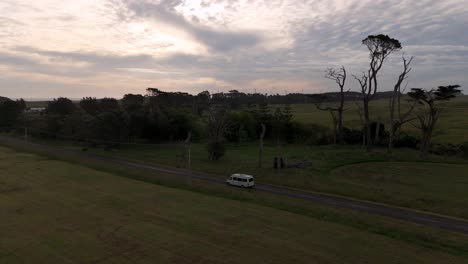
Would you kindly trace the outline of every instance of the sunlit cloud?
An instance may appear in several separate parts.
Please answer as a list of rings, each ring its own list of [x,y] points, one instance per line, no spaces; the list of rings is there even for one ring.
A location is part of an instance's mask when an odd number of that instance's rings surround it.
[[[401,56],[415,56],[410,84],[419,87],[431,87],[455,82],[466,88],[468,84],[465,74],[468,69],[468,36],[466,32],[468,5],[462,0],[437,1],[433,0],[410,1],[358,0],[268,1],[252,0],[94,0],[72,1],[42,0],[35,1],[19,0],[3,0],[0,4],[0,95],[13,97],[100,96],[120,97],[126,93],[144,93],[146,86],[197,93],[204,90],[214,92],[235,89],[247,92],[278,93],[293,92],[316,92],[334,89],[333,83],[323,78],[323,72],[328,67],[346,66],[349,73],[360,73],[367,65],[366,49],[359,42],[369,34],[385,33],[400,40],[405,48],[389,60],[382,74],[382,89],[389,89],[399,70]],[[349,79],[348,88],[357,89],[356,83]]]

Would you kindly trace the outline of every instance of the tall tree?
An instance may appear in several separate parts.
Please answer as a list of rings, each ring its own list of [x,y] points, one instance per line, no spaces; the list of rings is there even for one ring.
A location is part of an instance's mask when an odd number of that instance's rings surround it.
[[[426,90],[419,88],[414,88],[407,94],[412,98],[425,107],[418,115],[417,117],[419,121],[419,126],[417,126],[421,131],[420,158],[427,159],[430,147],[433,131],[443,109],[438,103],[442,101],[447,101],[460,94],[460,85],[449,85],[447,86],[440,86],[436,89]]]
[[[341,144],[344,144],[343,133],[343,117],[344,107],[345,93],[344,88],[347,76],[346,70],[343,65],[340,69],[328,68],[325,74],[325,78],[335,81],[339,88],[340,98],[339,103],[335,110],[337,114],[335,118],[334,112],[333,114],[331,110],[330,112],[332,116],[335,129],[334,128],[335,134],[335,143],[337,141]],[[336,140],[337,136],[338,140]]]
[[[412,113],[417,103],[417,100],[411,100],[413,101],[409,108],[404,112],[402,112],[401,105],[401,99],[403,94],[402,87],[403,82],[408,78],[408,74],[410,73],[412,69],[410,65],[413,59],[413,56],[408,60],[404,57],[402,57],[403,63],[403,69],[398,78],[394,86],[393,92],[391,97],[389,101],[390,125],[390,132],[388,146],[388,151],[391,152],[393,148],[395,141],[399,139],[401,128],[404,124],[413,120],[414,118],[411,117],[411,113]]]
[[[114,98],[103,98],[99,100],[99,107],[101,112],[112,111],[120,110],[119,109],[119,101]]]
[[[208,108],[210,104],[210,99],[211,95],[210,95],[209,91],[205,91],[198,93],[194,101],[194,113],[201,117],[203,114]]]
[[[126,94],[121,101],[123,109],[128,117],[129,123],[129,136],[130,140],[135,140],[142,135],[143,129],[147,120],[146,119],[144,105],[145,98],[142,95]]]
[[[92,97],[84,97],[79,103],[80,107],[87,113],[90,115],[94,116],[99,113],[100,108],[99,103],[97,99]]]
[[[48,102],[48,104],[46,108],[46,114],[58,115],[62,116],[69,115],[75,111],[76,107],[73,102],[69,99],[67,98],[62,97],[55,99],[52,101]]]
[[[391,38],[387,35],[380,34],[378,35],[370,35],[362,41],[362,44],[366,46],[369,52],[370,61],[368,70],[360,77],[353,76],[360,83],[363,105],[363,113],[365,129],[367,151],[370,151],[372,142],[371,141],[371,133],[369,109],[369,104],[377,92],[378,88],[378,74],[389,55],[396,51],[400,50],[402,47],[399,40]]]
[[[4,128],[8,128],[8,129],[15,125],[16,121],[17,122],[20,115],[23,111],[24,107],[21,101],[23,99],[15,101],[8,99],[6,99],[2,102],[0,102],[0,129]]]

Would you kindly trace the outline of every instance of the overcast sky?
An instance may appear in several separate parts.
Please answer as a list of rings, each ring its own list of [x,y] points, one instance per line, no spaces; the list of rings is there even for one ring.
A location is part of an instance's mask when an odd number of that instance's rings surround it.
[[[322,77],[326,67],[345,66],[350,74],[358,74],[365,69],[369,57],[360,41],[370,34],[384,33],[401,41],[404,49],[387,62],[381,75],[382,90],[390,90],[401,68],[401,55],[415,57],[408,87],[434,88],[439,85],[460,84],[468,92],[468,2],[464,0],[412,0],[392,1],[370,0],[318,0],[310,1],[288,0],[211,0],[141,0],[0,0],[0,95],[16,98],[49,98],[63,96],[78,98],[85,96],[105,96],[120,97],[127,93],[144,93],[147,87],[155,87],[165,90],[197,93],[204,90],[212,92],[235,89],[250,93],[320,92],[337,89],[333,82]],[[357,82],[350,77],[347,84],[350,89],[357,90]]]

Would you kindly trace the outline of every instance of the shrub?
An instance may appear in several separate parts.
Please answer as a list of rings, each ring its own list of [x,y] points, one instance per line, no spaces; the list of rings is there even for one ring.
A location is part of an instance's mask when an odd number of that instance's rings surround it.
[[[463,144],[462,142],[460,149],[461,153],[463,156],[464,157],[468,157],[468,142],[464,142]]]
[[[214,161],[218,160],[224,156],[226,151],[226,149],[224,143],[220,142],[210,142],[207,146],[207,150],[209,154],[209,159]]]
[[[329,144],[330,140],[329,141],[330,133],[328,128],[315,124],[304,124],[293,120],[288,128],[289,130],[287,134],[288,138],[287,143],[301,143],[313,145],[318,145]]]
[[[410,148],[417,149],[419,144],[419,139],[413,136],[405,134],[402,134],[399,139],[394,143],[394,147],[399,148]]]
[[[351,129],[344,127],[343,128],[343,138],[345,143],[348,144],[362,144],[363,140],[363,134],[361,130]]]
[[[454,156],[459,155],[463,153],[461,145],[447,144],[433,144],[431,147],[431,153],[438,155],[445,156]]]

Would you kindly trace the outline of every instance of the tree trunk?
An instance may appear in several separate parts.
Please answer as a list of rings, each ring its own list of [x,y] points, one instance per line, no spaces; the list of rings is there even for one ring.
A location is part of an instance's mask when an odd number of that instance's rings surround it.
[[[432,131],[429,129],[424,129],[422,133],[421,143],[420,150],[420,157],[423,159],[427,159],[429,154],[430,147],[431,141],[431,137]]]
[[[420,149],[420,157],[421,159],[425,159],[427,158],[427,154],[426,141],[424,133],[425,135],[424,131],[423,134],[421,138]]]
[[[370,152],[372,143],[371,142],[371,131],[369,113],[369,101],[366,99],[364,99],[364,107],[363,105],[364,117],[365,135],[365,143],[367,152]]]
[[[376,127],[375,132],[374,139],[373,143],[375,144],[379,143],[380,139],[380,127],[381,121],[380,116],[379,116],[376,123]]]
[[[392,120],[390,126],[390,131],[388,147],[388,153],[391,153],[393,149],[394,146],[395,136],[396,135],[395,126]]]
[[[343,127],[343,106],[342,104],[338,111],[338,143],[342,145],[344,144]]]
[[[280,138],[279,133],[276,137],[276,155],[279,159],[280,157]]]
[[[389,138],[388,147],[387,149],[388,153],[391,153],[394,145],[395,130],[394,113],[394,109],[393,102],[392,102],[390,106],[390,125],[389,132],[390,130]],[[391,99],[393,100],[393,98]]]
[[[340,145],[343,145],[344,144],[343,125],[343,118],[344,104],[345,98],[344,89],[344,85],[346,78],[346,72],[343,66],[342,70],[343,68],[344,77],[342,85],[340,85],[340,105],[338,109],[338,141]]]
[[[396,128],[394,136],[394,142],[396,142],[400,140],[401,132],[402,124],[399,124]]]
[[[392,131],[389,137],[388,148],[388,150],[387,148],[388,153],[392,153],[392,152],[394,145],[394,137]]]
[[[337,142],[337,137],[338,131],[337,133],[338,127],[337,129],[338,125],[338,121],[336,116],[335,115],[333,110],[329,110],[330,113],[332,118],[333,126],[333,144],[336,144]]]
[[[266,130],[266,128],[264,124],[261,124],[262,131],[261,132],[259,142],[259,150],[258,167],[261,168],[262,168],[263,158],[263,141]]]
[[[333,144],[336,145],[337,143],[337,133],[338,135],[337,128],[337,122],[334,121],[333,124],[334,128],[333,126]]]

